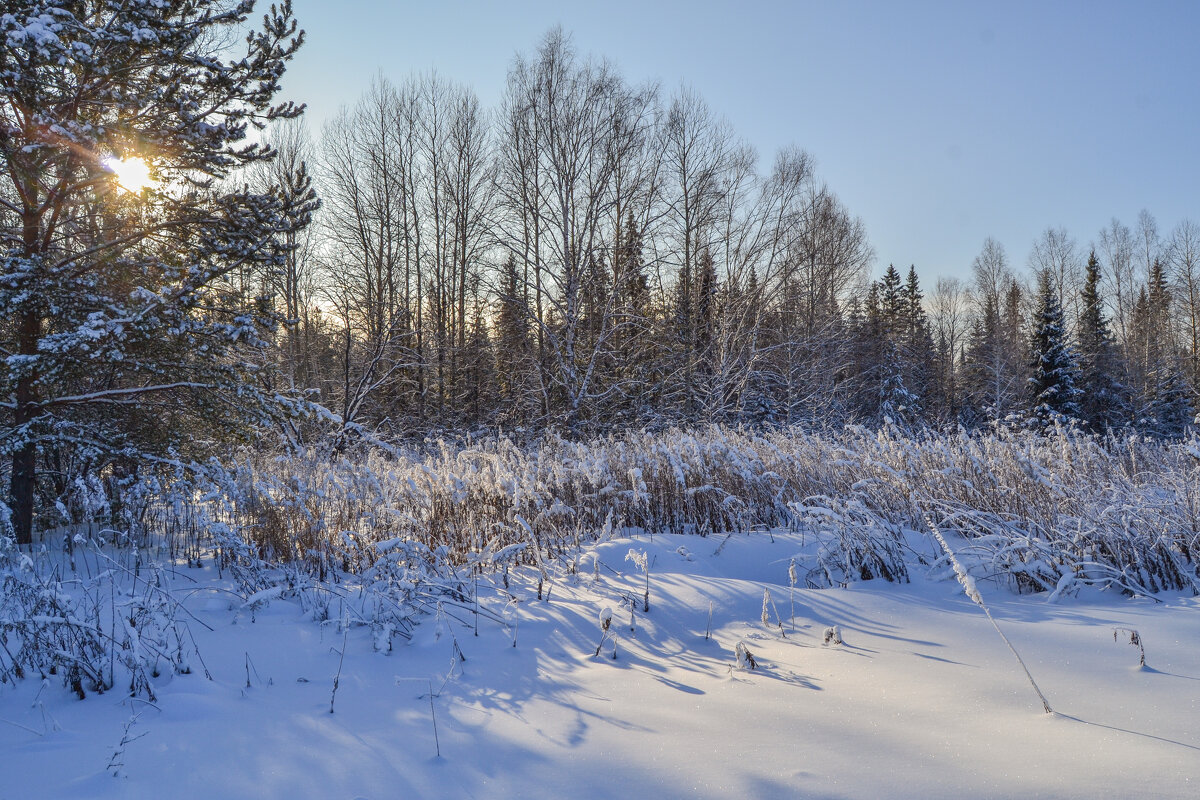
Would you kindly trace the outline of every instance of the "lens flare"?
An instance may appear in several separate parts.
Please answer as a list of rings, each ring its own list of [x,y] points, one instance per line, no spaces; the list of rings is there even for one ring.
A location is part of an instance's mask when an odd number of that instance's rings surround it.
[[[121,159],[111,157],[104,160],[104,166],[116,176],[118,185],[126,191],[132,193],[139,193],[152,184],[149,165],[142,159],[137,157],[132,157]]]

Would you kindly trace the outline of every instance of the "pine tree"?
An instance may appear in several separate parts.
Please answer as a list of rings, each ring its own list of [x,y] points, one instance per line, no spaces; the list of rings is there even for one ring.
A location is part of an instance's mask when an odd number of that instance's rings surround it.
[[[1128,365],[1131,378],[1135,423],[1142,427],[1153,414],[1152,403],[1155,392],[1155,380],[1156,366],[1159,360],[1158,336],[1155,328],[1156,316],[1152,310],[1146,286],[1142,285],[1139,290],[1138,295],[1132,306],[1129,325],[1130,335],[1127,343]]]
[[[1043,424],[1051,424],[1060,419],[1078,419],[1080,415],[1077,359],[1067,340],[1063,313],[1056,290],[1047,271],[1039,274],[1039,302],[1031,344],[1033,373],[1030,381],[1034,417]]]
[[[864,308],[847,328],[853,341],[852,350],[856,381],[860,386],[857,392],[857,413],[869,420],[880,421],[886,418],[907,426],[920,421],[924,414],[924,398],[932,389],[933,342],[915,267],[910,268],[906,282],[893,265],[889,265],[882,278],[870,285]]]
[[[1004,403],[1005,390],[1003,349],[1000,340],[999,311],[996,296],[989,294],[983,298],[982,305],[970,328],[964,362],[968,400],[968,406],[971,410],[971,417],[987,415],[998,416]]]
[[[648,389],[656,380],[649,372],[651,348],[649,341],[650,321],[646,316],[651,312],[647,277],[644,272],[642,236],[631,211],[627,215],[623,231],[618,229],[618,239],[614,250],[612,279],[617,300],[615,304],[615,327],[612,338],[612,351],[611,378],[619,398],[614,405],[614,411],[629,420],[641,419],[648,404]]]
[[[910,266],[907,276],[903,293],[906,324],[906,336],[910,342],[916,342],[928,333],[928,320],[923,304],[924,295],[920,288],[919,279],[914,266]]]
[[[722,388],[723,395],[728,398],[730,407],[736,407],[738,420],[756,425],[773,424],[777,418],[777,409],[774,401],[776,377],[767,367],[761,355],[762,344],[758,337],[766,334],[768,325],[765,321],[768,315],[765,306],[762,285],[759,280],[757,270],[751,267],[744,292],[738,292],[744,329],[750,332],[754,349],[746,354],[745,372],[739,386],[726,386]]]
[[[889,421],[904,428],[909,428],[921,417],[922,411],[920,398],[905,385],[904,360],[899,350],[894,343],[885,343],[880,368],[878,422]]]
[[[600,254],[589,254],[584,274],[580,301],[582,308],[580,324],[582,345],[593,349],[611,321],[611,303],[614,298],[610,295],[615,288],[611,285],[610,274],[604,255]]]
[[[665,349],[669,352],[670,367],[665,371],[672,376],[672,385],[663,389],[669,394],[667,404],[685,419],[691,419],[697,410],[696,388],[694,384],[696,365],[696,319],[694,298],[695,290],[695,281],[690,265],[686,261],[681,265],[674,292],[674,301],[670,313],[674,320],[674,327],[668,329],[664,338]]]
[[[1180,369],[1174,364],[1167,364],[1158,376],[1152,407],[1152,425],[1149,432],[1162,438],[1181,438],[1195,422],[1195,411],[1190,391]]]
[[[238,296],[238,273],[261,275],[284,264],[289,232],[307,222],[316,201],[307,185],[264,192],[237,188],[237,170],[274,157],[271,149],[246,143],[248,128],[301,113],[292,104],[272,105],[286,64],[302,42],[287,1],[269,10],[260,29],[250,31],[241,55],[217,45],[242,29],[255,3],[202,0],[181,3],[43,2],[7,2],[0,27],[0,162],[10,189],[0,191],[0,235],[6,245],[0,264],[0,306],[15,322],[12,338],[1,344],[12,355],[0,372],[5,454],[11,456],[10,491],[17,541],[30,542],[39,487],[54,500],[39,460],[68,461],[95,472],[121,464],[147,464],[169,452],[198,455],[207,441],[245,434],[302,407],[277,400],[253,354],[266,350],[277,320],[266,299]],[[128,166],[144,168],[157,187],[120,173]]]
[[[861,307],[855,299],[849,317],[849,329],[852,345],[852,364],[848,383],[851,388],[850,408],[854,415],[862,419],[877,420],[880,415],[880,399],[885,393],[882,387],[885,381],[885,348],[887,344],[884,318],[880,296],[880,282],[872,282]]]
[[[1024,398],[1028,382],[1028,349],[1022,333],[1023,324],[1021,311],[1022,293],[1020,285],[1011,278],[1001,292],[989,291],[984,294],[978,316],[972,325],[965,360],[965,365],[971,412],[968,416],[982,415],[993,420],[1002,419],[1011,414],[1022,412],[1025,408]]]
[[[471,318],[470,333],[463,357],[465,370],[464,395],[461,399],[461,406],[469,419],[477,423],[488,420],[497,406],[496,388],[498,383],[494,353],[484,317],[482,304],[476,304]]]

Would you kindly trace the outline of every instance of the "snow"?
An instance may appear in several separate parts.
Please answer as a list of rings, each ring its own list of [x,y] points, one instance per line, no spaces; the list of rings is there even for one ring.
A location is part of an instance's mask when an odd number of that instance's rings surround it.
[[[57,31],[62,29],[61,23],[56,22],[52,15],[43,13],[36,16],[30,16],[23,25],[11,14],[0,15],[0,29],[8,29],[7,38],[9,45],[15,47],[27,41],[34,43],[41,47],[52,46],[60,42]]]
[[[53,676],[0,686],[0,798],[396,798],[606,798],[628,796],[805,798],[1194,797],[1200,777],[1200,599],[1172,594],[1130,599],[1084,586],[1078,598],[1053,604],[981,581],[987,605],[1058,713],[1046,715],[1022,671],[981,610],[939,566],[938,581],[913,568],[909,585],[864,581],[842,589],[796,589],[789,605],[789,566],[811,562],[812,533],[761,532],[707,537],[660,535],[602,542],[580,560],[597,570],[551,577],[548,599],[537,600],[538,570],[512,567],[508,577],[513,598],[491,577],[480,579],[481,616],[477,638],[469,605],[452,606],[380,649],[378,630],[341,626],[335,600],[324,623],[314,621],[287,592],[264,591],[244,600],[211,567],[174,569],[168,587],[209,630],[192,626],[206,671],[155,678],[156,703],[124,697],[119,689],[79,701]],[[631,599],[640,599],[646,578],[641,564],[625,562],[630,550],[645,554],[654,602],[631,630]],[[1127,631],[1137,631],[1148,661],[1142,669]],[[765,592],[774,597],[771,626],[760,622]],[[738,645],[751,654],[757,667],[737,666]],[[594,655],[606,617],[612,642]],[[822,643],[835,625],[843,643]],[[713,639],[704,638],[711,607]]]

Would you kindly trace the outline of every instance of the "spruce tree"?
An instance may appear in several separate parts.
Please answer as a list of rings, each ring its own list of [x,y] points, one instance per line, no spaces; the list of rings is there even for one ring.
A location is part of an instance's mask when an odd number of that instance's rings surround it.
[[[880,317],[883,327],[882,334],[890,341],[894,341],[903,335],[909,320],[909,305],[904,291],[900,274],[891,263],[879,283],[878,296]]]
[[[529,401],[528,388],[534,368],[527,309],[522,299],[523,293],[516,258],[510,254],[502,268],[502,283],[496,316],[496,330],[497,350],[495,359],[499,398],[504,407],[504,411],[514,419],[521,420],[535,405]]]
[[[1157,376],[1152,406],[1152,421],[1147,431],[1161,438],[1177,439],[1183,437],[1187,431],[1195,422],[1195,412],[1190,390],[1180,370],[1176,364],[1167,363]]]
[[[870,285],[861,319],[852,322],[849,329],[853,342],[854,370],[861,387],[858,391],[858,414],[877,422],[888,419],[907,426],[919,421],[924,413],[923,399],[931,389],[932,375],[933,343],[915,267],[911,267],[906,282],[893,265],[889,265],[882,278]]]
[[[257,430],[302,407],[275,394],[264,380],[261,360],[277,320],[267,298],[244,296],[238,274],[264,274],[284,265],[290,232],[307,222],[316,201],[308,185],[255,192],[237,179],[239,169],[273,158],[271,149],[248,142],[249,129],[301,113],[291,103],[274,104],[285,66],[302,42],[287,0],[269,9],[259,29],[243,30],[256,3],[225,0],[119,3],[96,0],[56,2],[6,2],[0,26],[0,163],[7,188],[0,187],[0,306],[16,324],[1,345],[11,356],[0,371],[5,456],[11,457],[10,493],[15,533],[20,543],[31,541],[37,496],[52,505],[63,476],[44,469],[50,459],[96,473],[158,463],[166,455],[197,456],[210,444]],[[222,45],[245,34],[242,50]]]
[[[1138,414],[1138,425],[1149,434],[1164,438],[1179,438],[1193,421],[1193,403],[1182,370],[1179,350],[1171,331],[1171,309],[1173,300],[1165,270],[1161,261],[1156,259],[1151,266],[1148,283],[1140,295],[1133,314],[1133,327],[1136,332],[1135,349],[1141,386]]]
[[[1002,292],[989,291],[984,294],[978,316],[972,326],[965,363],[970,404],[973,408],[969,416],[980,414],[995,420],[1023,411],[1026,407],[1024,402],[1028,381],[1028,341],[1022,333],[1022,289],[1016,281],[1010,279]]]
[[[920,397],[908,388],[905,381],[904,359],[895,343],[884,343],[883,355],[879,370],[878,422],[889,421],[905,429],[909,428],[920,419],[922,412]]]
[[[718,282],[714,260],[707,248],[700,255],[697,266],[696,330],[696,344],[698,371],[703,375],[711,375],[711,363],[716,335]]]
[[[967,417],[997,416],[1003,406],[1004,390],[1003,369],[1004,361],[1000,339],[999,309],[996,296],[987,294],[970,328],[964,366],[969,413]]]
[[[1100,294],[1100,264],[1093,249],[1087,263],[1084,286],[1081,295],[1081,316],[1079,322],[1078,339],[1081,396],[1080,403],[1081,419],[1095,431],[1102,432],[1119,427],[1129,421],[1130,412],[1126,389],[1120,377],[1121,365],[1103,308],[1103,300]]]
[[[853,357],[849,384],[852,388],[850,406],[852,412],[861,419],[878,420],[880,413],[880,400],[884,393],[885,348],[887,341],[880,297],[880,282],[872,282],[860,308],[857,299],[850,309],[849,326]]]
[[[614,280],[623,299],[623,305],[627,313],[639,317],[645,314],[648,301],[648,281],[644,272],[642,234],[635,221],[631,210],[627,217],[624,231],[615,250],[614,267]]]
[[[934,395],[934,369],[936,355],[931,327],[923,304],[923,294],[920,288],[915,266],[910,266],[904,289],[905,327],[903,341],[903,349],[907,387],[918,400],[917,406],[925,406],[925,399]]]
[[[1133,406],[1135,423],[1141,428],[1153,415],[1153,399],[1155,392],[1155,378],[1156,366],[1159,360],[1158,337],[1155,327],[1156,321],[1145,285],[1140,288],[1131,310],[1129,327],[1130,333],[1127,344],[1128,364],[1132,384]]]
[[[1031,344],[1033,374],[1030,379],[1033,413],[1036,419],[1045,425],[1064,419],[1078,419],[1080,415],[1077,359],[1067,340],[1064,317],[1057,293],[1048,273],[1044,271],[1039,274],[1039,302]]]

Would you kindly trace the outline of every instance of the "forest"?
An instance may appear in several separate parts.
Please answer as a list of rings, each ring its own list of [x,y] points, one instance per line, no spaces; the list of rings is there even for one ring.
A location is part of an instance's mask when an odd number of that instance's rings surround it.
[[[966,278],[942,278],[923,286],[915,265],[871,279],[876,258],[865,226],[819,177],[814,157],[798,147],[780,151],[768,165],[694,90],[631,82],[603,58],[579,55],[562,29],[554,29],[530,52],[513,60],[499,107],[484,109],[471,89],[431,74],[376,81],[315,135],[303,124],[299,106],[268,107],[269,93],[248,74],[219,126],[197,116],[182,137],[172,107],[161,107],[160,131],[105,143],[112,155],[145,158],[154,179],[130,191],[106,167],[67,149],[21,145],[36,130],[26,106],[66,111],[51,82],[14,88],[32,95],[7,109],[6,181],[0,223],[10,253],[0,285],[4,460],[19,540],[28,541],[35,513],[54,520],[81,482],[119,482],[156,465],[197,462],[250,441],[269,449],[325,443],[337,451],[366,442],[419,443],[425,436],[504,433],[530,442],[546,430],[585,436],[608,430],[719,424],[834,430],[845,423],[975,431],[999,424],[1068,424],[1099,434],[1128,432],[1175,439],[1189,430],[1200,385],[1200,227],[1186,219],[1165,233],[1147,211],[1130,227],[1114,218],[1084,247],[1064,229],[1049,227],[1033,244],[1023,270],[996,240],[986,239]],[[153,91],[158,76],[144,75],[134,90]]]
[[[580,52],[560,26],[512,60],[495,107],[437,73],[377,78],[316,131],[281,81],[305,39],[288,0],[264,8],[251,0],[21,0],[0,7],[0,582],[0,796],[185,797],[610,796],[665,784],[664,796],[1192,796],[1195,717],[1179,699],[1200,667],[1192,645],[1200,572],[1200,223],[1161,227],[1150,212],[1085,233],[1050,226],[1031,243],[984,240],[975,259],[938,278],[873,247],[865,224],[820,177],[818,155],[790,146],[766,160],[694,89],[629,80],[613,62]]]
[[[1033,243],[1024,270],[991,238],[962,275],[922,284],[916,268],[877,270],[867,229],[818,176],[815,157],[798,148],[785,149],[767,163],[694,91],[627,82],[613,64],[576,54],[567,35],[555,30],[511,67],[500,107],[484,110],[471,90],[430,74],[393,82],[383,77],[313,137],[295,127],[277,134],[283,165],[307,165],[320,190],[323,207],[284,275],[238,275],[236,295],[271,297],[291,321],[274,360],[289,385],[313,391],[344,420],[392,436],[432,430],[555,429],[573,431],[699,423],[830,426],[851,422],[978,428],[1000,419],[1060,415],[1098,433],[1126,428],[1172,438],[1184,433],[1200,386],[1199,227],[1187,219],[1163,233],[1147,211],[1130,227],[1114,218],[1084,247],[1064,229],[1050,227]]]

